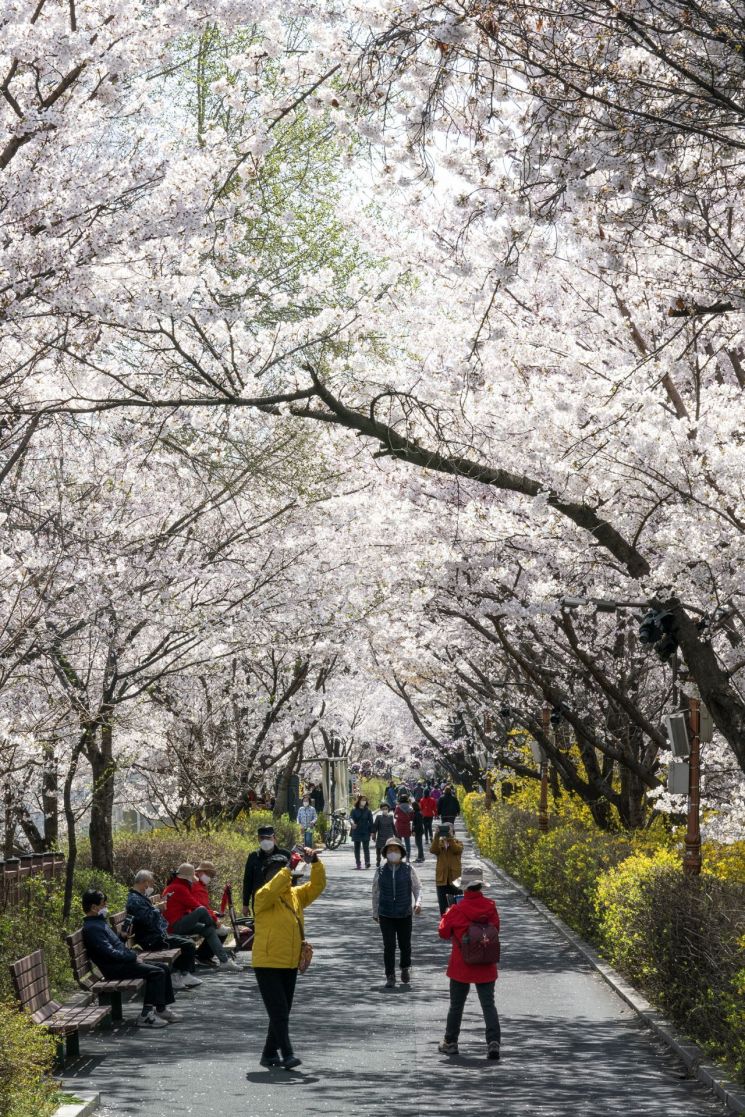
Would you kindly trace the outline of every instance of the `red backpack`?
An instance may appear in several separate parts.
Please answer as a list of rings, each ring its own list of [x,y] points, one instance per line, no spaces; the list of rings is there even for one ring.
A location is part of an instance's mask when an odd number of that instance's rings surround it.
[[[466,964],[476,965],[494,964],[500,962],[500,940],[498,928],[494,924],[487,922],[471,922],[460,940],[460,946],[463,960]]]

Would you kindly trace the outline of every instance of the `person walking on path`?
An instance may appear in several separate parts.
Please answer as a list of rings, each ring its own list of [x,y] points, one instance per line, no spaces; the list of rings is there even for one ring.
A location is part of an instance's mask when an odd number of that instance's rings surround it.
[[[264,825],[259,827],[257,832],[259,848],[251,852],[247,859],[244,872],[243,887],[243,915],[248,916],[251,910],[255,893],[263,885],[266,866],[270,857],[276,853],[282,854],[289,860],[291,851],[278,847],[276,839],[274,825]]]
[[[437,809],[437,802],[432,796],[430,790],[426,789],[425,794],[420,800],[419,805],[422,815],[424,830],[424,839],[431,843],[433,836],[433,821],[436,815]]]
[[[371,834],[375,838],[376,854],[376,867],[380,866],[382,851],[388,838],[395,836],[394,817],[387,801],[384,800],[380,805],[380,809],[374,820]]]
[[[322,784],[315,785],[310,783],[308,791],[310,802],[315,808],[318,814],[323,813],[325,806],[325,799]]]
[[[442,795],[442,791],[439,785],[435,784],[431,789],[430,794],[437,804]]]
[[[396,835],[404,841],[407,858],[411,857],[411,841],[413,817],[413,809],[409,803],[408,794],[406,793],[400,796],[398,804],[394,812],[394,822]]]
[[[417,802],[423,797],[424,793],[424,787],[421,781],[419,779],[414,786],[412,792],[413,800]]]
[[[104,979],[114,981],[138,978],[144,978],[143,1008],[136,1025],[151,1028],[163,1028],[179,1019],[169,1006],[175,1002],[170,972],[166,964],[139,962],[137,953],[127,947],[108,923],[108,911],[106,894],[97,889],[88,889],[82,896],[83,919],[82,932],[83,941],[90,960],[100,971]]]
[[[194,888],[195,870],[191,863],[184,863],[178,867],[175,877],[164,888],[162,895],[166,902],[164,914],[168,924],[169,933],[188,936],[201,934],[209,951],[217,957],[221,970],[230,971],[240,971],[240,967],[229,957],[218,934],[216,918],[209,908],[205,906]]]
[[[304,938],[304,909],[322,894],[326,884],[325,869],[315,850],[307,846],[303,853],[311,864],[310,882],[293,887],[293,872],[303,863],[300,854],[294,853],[288,857],[281,853],[272,854],[265,865],[265,882],[254,896],[255,932],[252,954],[254,974],[269,1020],[269,1024],[260,1063],[264,1067],[282,1067],[288,1070],[301,1065],[301,1060],[294,1055],[289,1033],[289,1023]]]
[[[456,817],[460,814],[460,805],[451,787],[447,786],[444,790],[442,795],[439,799],[437,805],[437,812],[442,823],[448,822],[454,825]]]
[[[374,824],[373,814],[368,805],[367,796],[359,795],[350,814],[351,834],[354,845],[354,850],[356,869],[361,869],[361,851],[364,851],[365,865],[366,870],[370,868],[370,840]]]
[[[126,913],[132,920],[132,933],[135,941],[143,950],[153,952],[161,950],[179,948],[181,953],[174,963],[172,985],[174,990],[197,987],[203,983],[195,975],[196,947],[192,939],[186,936],[169,935],[167,921],[151,900],[155,892],[153,872],[143,869],[136,872],[133,884],[126,899]]]
[[[397,794],[395,786],[392,780],[390,780],[385,790],[384,796],[392,812],[395,808],[397,803]]]
[[[424,830],[424,822],[419,802],[415,800],[412,804],[413,811],[412,820],[412,825],[417,851],[416,863],[423,863],[425,859],[423,844]]]
[[[453,837],[452,826],[448,823],[440,824],[430,847],[430,852],[434,854],[437,858],[435,879],[439,908],[441,916],[445,914],[448,906],[448,897],[461,894],[454,883],[461,874],[463,845]]]
[[[412,914],[419,915],[421,911],[421,885],[415,870],[403,861],[406,851],[401,839],[394,836],[387,840],[383,849],[384,861],[373,878],[372,899],[372,918],[379,924],[383,940],[386,988],[395,988],[396,943],[398,942],[402,984],[409,984],[411,979],[411,966]]]
[[[445,1038],[437,1047],[442,1054],[457,1055],[462,1015],[471,984],[475,984],[484,1018],[488,1059],[498,1060],[500,1056],[501,1030],[494,997],[499,953],[499,916],[494,902],[483,894],[483,869],[477,865],[466,865],[461,876],[455,883],[465,891],[462,899],[451,907],[441,919],[439,927],[440,938],[453,940],[447,972],[450,982],[450,1005],[446,1023]],[[474,942],[474,925],[484,928],[494,928],[496,933],[481,932],[482,938]],[[470,961],[463,953],[472,951],[480,957]]]
[[[305,793],[302,800],[302,804],[298,811],[297,817],[297,821],[303,830],[303,843],[305,847],[314,847],[313,833],[318,817],[318,813],[315,807],[310,800],[309,794]]]

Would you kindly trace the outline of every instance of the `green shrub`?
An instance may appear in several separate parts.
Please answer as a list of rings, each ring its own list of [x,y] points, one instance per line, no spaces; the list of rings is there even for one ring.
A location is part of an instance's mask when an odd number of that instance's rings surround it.
[[[57,1088],[50,1076],[56,1048],[55,1040],[42,1029],[35,1025],[12,1004],[0,1000],[0,1117],[46,1117],[54,1111]]]

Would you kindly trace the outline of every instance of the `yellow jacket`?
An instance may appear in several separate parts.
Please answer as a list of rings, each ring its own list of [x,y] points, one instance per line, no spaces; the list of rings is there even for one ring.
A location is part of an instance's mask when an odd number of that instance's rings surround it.
[[[453,838],[449,838],[449,844],[446,850],[441,844],[441,839],[436,835],[431,844],[430,851],[437,855],[436,868],[436,885],[443,886],[452,884],[454,880],[460,877],[462,870],[462,860],[463,844]]]
[[[292,969],[296,968],[300,959],[301,945],[304,935],[303,910],[321,894],[326,884],[326,874],[323,862],[317,861],[311,865],[311,874],[309,883],[293,888],[289,869],[283,868],[266,884],[257,891],[254,898],[255,935],[252,952],[253,967]]]

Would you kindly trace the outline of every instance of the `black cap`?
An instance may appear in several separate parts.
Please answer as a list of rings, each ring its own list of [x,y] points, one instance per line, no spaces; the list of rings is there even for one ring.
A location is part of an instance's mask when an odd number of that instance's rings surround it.
[[[257,833],[259,838],[264,837],[272,837],[276,834],[273,825],[264,825],[259,827],[258,828]]]

